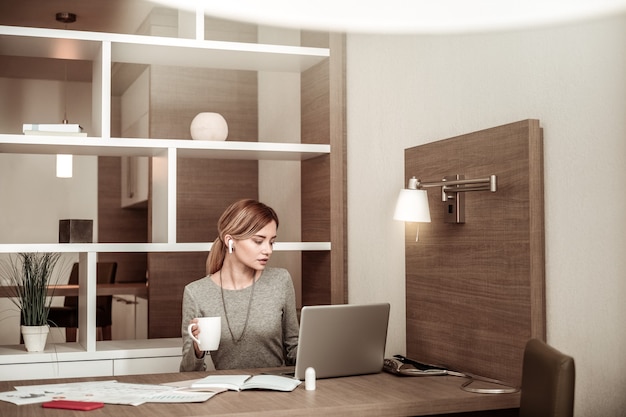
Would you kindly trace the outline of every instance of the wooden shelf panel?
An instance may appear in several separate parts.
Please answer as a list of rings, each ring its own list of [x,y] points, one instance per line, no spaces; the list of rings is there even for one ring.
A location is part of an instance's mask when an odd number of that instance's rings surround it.
[[[189,39],[79,31],[7,26],[0,26],[0,55],[21,56],[62,59],[95,60],[103,42],[111,42],[111,62],[146,64],[173,65],[191,67],[261,71],[302,72],[329,57],[329,49],[307,47]]]
[[[94,60],[98,52],[102,41],[92,36],[87,36],[87,32],[80,32],[65,30],[60,30],[6,26],[0,26],[0,55],[64,59],[87,60]],[[81,37],[76,35],[83,33]]]
[[[112,61],[117,62],[141,64],[170,65],[174,63],[178,66],[223,69],[247,70],[256,71],[282,71],[299,73],[313,66],[329,56],[327,50],[320,48],[311,48],[275,45],[214,41],[199,41],[184,39],[175,39],[170,42],[168,38],[142,37],[142,39],[131,39],[127,42],[112,43]],[[163,52],[167,47],[167,53]]]
[[[33,154],[60,154],[114,156],[155,156],[162,155],[170,148],[177,149],[179,157],[213,159],[266,160],[284,160],[299,161],[317,157],[330,152],[330,145],[320,144],[228,141],[200,141],[181,139],[144,139],[56,136],[6,134],[0,136],[0,153]]]

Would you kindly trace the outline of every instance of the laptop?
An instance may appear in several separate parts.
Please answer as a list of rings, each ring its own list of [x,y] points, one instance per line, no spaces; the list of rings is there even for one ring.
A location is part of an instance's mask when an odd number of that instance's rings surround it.
[[[377,304],[351,304],[308,306],[303,307],[301,311],[298,348],[294,377],[301,380],[305,379],[305,372],[308,367],[314,367],[317,379],[345,376],[368,374],[381,372],[383,367],[390,306],[389,302]]]

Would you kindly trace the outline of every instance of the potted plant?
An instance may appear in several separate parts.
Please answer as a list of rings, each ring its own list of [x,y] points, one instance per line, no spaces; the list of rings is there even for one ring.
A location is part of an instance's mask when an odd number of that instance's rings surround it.
[[[47,293],[53,276],[53,271],[60,258],[60,253],[19,253],[16,259],[9,257],[9,262],[2,269],[3,279],[8,282],[11,294],[11,301],[20,309],[21,331],[27,351],[43,351],[49,330],[48,315],[52,299]]]

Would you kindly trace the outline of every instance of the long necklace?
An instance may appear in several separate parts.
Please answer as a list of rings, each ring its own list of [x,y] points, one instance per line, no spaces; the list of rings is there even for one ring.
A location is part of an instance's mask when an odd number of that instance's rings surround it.
[[[239,338],[235,338],[230,324],[227,310],[225,301],[223,288],[222,281],[222,273],[221,268],[219,274],[220,282],[221,298],[222,300],[224,311],[228,329],[232,339],[235,344],[239,343],[242,339],[245,333],[247,327],[251,309],[251,305],[253,297],[256,280],[257,279],[253,279],[253,282],[250,296],[244,326]]]

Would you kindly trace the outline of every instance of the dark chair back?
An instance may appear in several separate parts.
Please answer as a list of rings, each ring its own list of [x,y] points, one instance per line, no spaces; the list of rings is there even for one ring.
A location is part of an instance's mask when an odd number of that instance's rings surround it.
[[[112,296],[97,296],[96,308],[97,310],[96,319],[97,327],[111,326],[112,322]],[[115,283],[115,280],[117,268],[117,262],[97,262],[97,284],[111,284]]]
[[[112,323],[112,296],[97,296],[96,308],[97,312],[96,316],[97,327],[110,326]],[[116,262],[97,262],[97,283],[102,284],[104,283],[108,284],[115,283],[117,264]],[[69,285],[78,285],[79,281],[79,263],[74,263],[70,275],[68,282]],[[64,307],[78,308],[78,297],[74,296],[66,296],[64,302]],[[71,320],[71,323],[66,320],[58,319],[59,323],[55,323],[59,327],[69,327],[76,326],[77,320],[77,312],[75,319]]]
[[[532,339],[527,342],[524,353],[523,364],[520,409],[520,417],[572,417],[574,406],[575,372],[575,366],[573,358],[562,353],[538,339]]]
[[[96,265],[96,281],[100,284],[115,284],[115,276],[117,272],[117,262],[98,262]],[[113,301],[113,297],[109,295],[102,295],[97,297],[96,308],[110,311]],[[70,272],[70,278],[67,283],[70,285],[78,285],[78,261],[72,267],[72,272]],[[78,297],[70,296],[65,298],[63,305],[66,307],[78,307]]]
[[[74,262],[72,268],[68,282],[69,285],[78,285],[79,281],[79,264]],[[78,308],[78,296],[66,296],[64,302],[64,307],[73,307]]]

